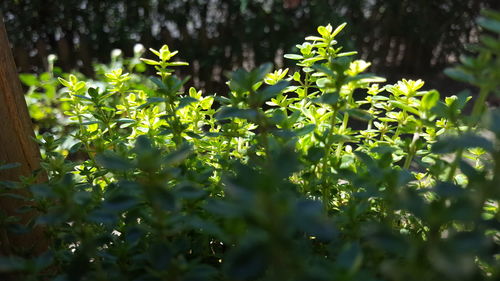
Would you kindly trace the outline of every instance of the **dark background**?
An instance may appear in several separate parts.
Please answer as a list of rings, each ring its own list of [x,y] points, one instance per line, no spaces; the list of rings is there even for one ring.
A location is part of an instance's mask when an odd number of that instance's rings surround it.
[[[428,80],[428,85],[440,88],[453,89],[452,83],[440,74],[443,68],[455,62],[467,43],[475,41],[478,31],[474,22],[481,9],[486,7],[500,9],[500,0],[263,0],[70,0],[58,1],[36,0],[2,0],[0,4],[18,67],[21,72],[42,72],[45,68],[47,55],[53,53],[59,56],[58,64],[65,72],[75,69],[92,76],[92,61],[109,62],[111,50],[115,48],[123,49],[125,56],[131,56],[134,44],[141,43],[148,48],[157,48],[166,43],[173,49],[181,51],[178,59],[190,62],[191,66],[183,70],[194,78],[190,82],[209,91],[222,93],[226,91],[224,72],[242,66],[248,68],[270,61],[281,67],[292,64],[282,58],[283,54],[293,52],[295,44],[302,43],[305,36],[316,33],[316,26],[330,23],[335,26],[343,22],[349,23],[338,41],[348,50],[358,50],[359,57],[374,62],[371,71],[391,78],[420,77]]]

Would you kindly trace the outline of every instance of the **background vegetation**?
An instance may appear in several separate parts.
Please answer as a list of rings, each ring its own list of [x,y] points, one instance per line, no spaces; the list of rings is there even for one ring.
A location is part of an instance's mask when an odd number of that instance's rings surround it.
[[[241,66],[252,67],[267,62],[277,62],[277,67],[283,67],[282,54],[291,52],[295,44],[314,31],[316,26],[329,22],[335,25],[348,21],[350,26],[342,38],[349,48],[359,50],[363,58],[373,62],[373,69],[385,75],[395,74],[420,75],[433,71],[438,74],[443,67],[456,60],[459,54],[464,51],[464,44],[477,39],[477,31],[473,22],[482,7],[500,8],[499,2],[494,0],[446,0],[438,1],[416,0],[285,0],[188,0],[121,0],[111,1],[89,0],[66,0],[51,4],[41,0],[9,0],[0,2],[0,7],[3,11],[9,36],[14,46],[16,61],[22,72],[42,71],[46,69],[48,53],[56,53],[59,58],[58,64],[66,71],[77,69],[88,75],[92,75],[92,61],[107,62],[112,48],[122,49],[127,56],[131,56],[134,44],[140,42],[146,46],[159,47],[165,43],[175,49],[182,50],[182,59],[191,62],[191,66],[183,71],[193,77],[190,84],[215,92],[223,93],[225,89],[223,73]]]

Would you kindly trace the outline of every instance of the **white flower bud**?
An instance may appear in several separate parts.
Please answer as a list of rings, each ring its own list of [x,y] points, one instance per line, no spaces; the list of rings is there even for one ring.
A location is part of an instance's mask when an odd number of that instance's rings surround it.
[[[116,49],[112,50],[111,54],[111,58],[114,59],[115,59],[121,56],[122,55],[122,51],[119,49]]]
[[[58,58],[57,55],[53,54],[49,54],[51,55],[48,55],[47,59],[50,64],[54,63],[57,59]]]
[[[139,44],[135,44],[133,50],[134,50],[134,54],[139,54],[139,55],[145,52],[145,48],[142,44],[138,43]]]

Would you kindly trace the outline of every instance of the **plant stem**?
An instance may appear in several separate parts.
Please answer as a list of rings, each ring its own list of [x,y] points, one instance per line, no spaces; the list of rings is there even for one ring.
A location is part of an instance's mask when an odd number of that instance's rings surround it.
[[[330,193],[327,176],[327,172],[328,162],[330,158],[330,151],[332,143],[331,141],[333,133],[333,130],[336,124],[336,116],[338,112],[338,108],[334,106],[332,115],[331,120],[331,128],[329,134],[326,139],[325,146],[325,154],[322,160],[321,175],[322,180],[323,178],[322,185],[322,199],[324,204],[325,210],[329,210],[329,201]]]
[[[343,146],[344,142],[342,141],[340,141],[337,147],[336,152],[336,159],[338,163],[340,163],[340,159]],[[348,113],[345,113],[343,117],[342,126],[341,124],[340,132],[343,133],[347,127],[347,122],[348,124],[349,117]]]
[[[419,133],[415,133],[413,136],[413,138],[409,148],[409,151],[404,163],[403,168],[405,169],[409,169],[410,166],[414,156],[415,156],[416,152],[416,144],[420,136]]]
[[[453,181],[455,174],[456,171],[458,167],[459,162],[462,157],[464,151],[462,150],[464,149],[459,149],[456,154],[454,159],[450,167],[450,170],[447,179],[447,181]]]
[[[484,86],[480,88],[479,96],[478,97],[475,102],[473,106],[472,113],[473,122],[477,122],[482,112],[483,112],[485,103],[489,93],[490,92],[489,87]]]

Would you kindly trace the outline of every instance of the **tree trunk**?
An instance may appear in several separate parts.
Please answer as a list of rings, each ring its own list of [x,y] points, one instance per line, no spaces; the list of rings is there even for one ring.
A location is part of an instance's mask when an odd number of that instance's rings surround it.
[[[39,149],[34,139],[34,134],[26,103],[23,94],[14,60],[12,55],[3,21],[2,15],[0,13],[0,162],[9,163],[20,163],[19,167],[11,169],[0,170],[0,181],[19,181],[19,176],[31,176],[34,170],[40,168],[40,154]],[[6,225],[1,221],[2,214],[18,218],[20,224],[26,224],[34,218],[36,212],[30,212],[21,214],[15,211],[19,208],[26,205],[26,201],[0,195],[0,255],[23,254],[36,255],[46,250],[48,245],[42,229],[36,228],[28,234],[13,234],[6,230]],[[23,196],[29,196],[29,192],[22,190],[7,190],[8,192]],[[37,177],[38,182],[46,180],[44,175]],[[6,188],[0,184],[0,193],[5,193]]]

